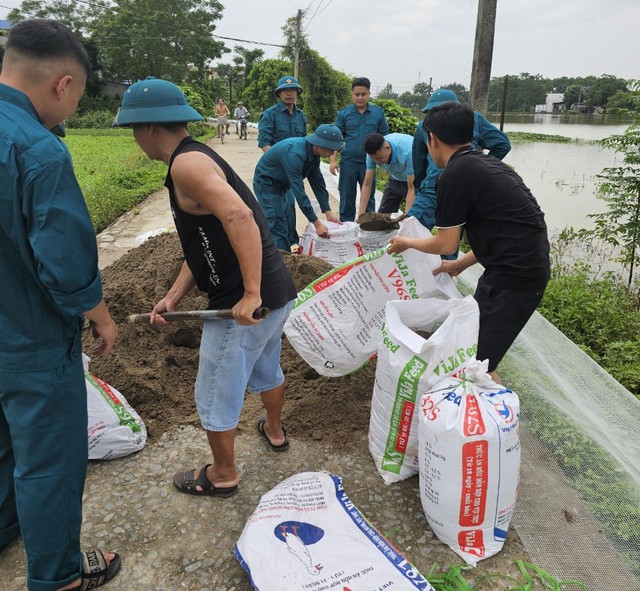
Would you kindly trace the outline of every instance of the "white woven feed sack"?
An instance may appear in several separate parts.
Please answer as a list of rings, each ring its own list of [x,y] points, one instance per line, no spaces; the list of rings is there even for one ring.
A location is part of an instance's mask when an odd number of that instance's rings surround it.
[[[396,230],[385,232],[362,232],[356,222],[345,222],[341,224],[330,222],[324,222],[329,231],[329,238],[323,238],[318,236],[312,223],[308,225],[300,240],[300,254],[317,257],[336,267],[358,258],[374,250],[387,246],[390,238],[397,234]]]
[[[521,451],[519,436],[519,398],[514,392],[493,382],[486,372],[487,362],[475,362],[467,366],[465,379],[445,380],[421,397],[419,413],[420,496],[425,515],[434,533],[466,562],[472,565],[499,552],[504,544],[516,501]]]
[[[421,395],[444,378],[461,372],[476,356],[479,326],[479,312],[477,303],[471,295],[462,299],[446,300],[431,298],[421,300],[388,302],[385,309],[385,320],[382,326],[372,401],[369,434],[369,448],[377,468],[385,483],[390,484],[418,474],[418,405]],[[428,339],[415,332],[417,330],[432,334]]]
[[[85,366],[85,380],[87,392],[89,460],[109,460],[119,458],[136,452],[145,447],[147,439],[147,433],[145,425],[141,418],[129,404],[124,396],[117,390],[103,381],[88,372],[88,358],[83,355],[83,362]]]
[[[288,478],[263,496],[247,523],[234,548],[235,555],[250,577],[253,588],[262,591],[338,591],[349,590],[434,591],[426,579],[366,519],[352,503],[344,491],[341,478],[324,472],[304,472]]]
[[[400,254],[390,254],[384,249],[378,249],[327,273],[299,293],[285,327],[285,334],[292,345],[305,361],[319,373],[331,377],[346,375],[358,369],[376,354],[380,337],[379,328],[384,318],[384,307],[387,301],[436,297],[445,299],[462,297],[448,273],[433,276],[432,271],[442,263],[439,256],[425,254],[412,249]],[[410,218],[402,224],[399,234],[420,237],[430,234],[415,218]]]

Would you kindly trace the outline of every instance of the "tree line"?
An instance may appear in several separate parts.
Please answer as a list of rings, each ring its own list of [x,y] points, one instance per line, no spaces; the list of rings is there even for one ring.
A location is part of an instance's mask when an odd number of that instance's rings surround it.
[[[545,78],[539,74],[520,73],[508,76],[508,89],[505,111],[510,112],[532,112],[536,105],[545,103],[547,94],[554,92],[563,94],[563,103],[566,110],[576,109],[580,107],[601,109],[606,112],[614,113],[635,108],[634,94],[630,88],[630,81],[606,74],[600,76]],[[421,110],[434,89],[429,83],[420,82],[414,85],[412,91],[407,91],[401,94],[395,93],[391,84],[387,84],[377,96],[379,98],[392,99],[402,106],[416,112]],[[489,97],[489,111],[497,112],[502,109],[502,100],[505,77],[493,77],[490,82]],[[449,89],[457,94],[459,100],[464,103],[468,102],[469,90],[462,84],[454,82],[439,87]]]
[[[87,83],[87,96],[80,105],[79,116],[90,110],[108,110],[114,107],[100,97],[104,83],[114,81],[127,84],[148,76],[168,79],[180,85],[188,96],[208,115],[212,114],[215,101],[221,97],[233,106],[242,99],[254,116],[277,101],[273,93],[275,82],[282,76],[292,74],[296,37],[295,17],[290,19],[283,26],[283,46],[278,59],[264,59],[264,51],[236,45],[231,50],[215,32],[223,13],[223,5],[217,0],[79,0],[24,0],[19,8],[12,10],[7,17],[13,24],[28,18],[54,18],[70,26],[82,39],[92,61],[93,71]],[[553,91],[564,93],[564,103],[567,110],[576,105],[600,108],[609,112],[633,109],[635,104],[627,81],[611,75],[576,77],[544,78],[539,74],[521,73],[509,76],[506,110],[510,112],[531,112],[537,104],[545,103],[546,94]],[[298,39],[299,61],[299,80],[304,90],[298,105],[306,111],[311,126],[333,121],[338,110],[350,102],[350,76],[333,68],[329,62],[310,46],[306,35]],[[409,91],[399,94],[394,92],[391,84],[387,84],[375,98],[392,101],[418,115],[434,89],[430,83],[419,82]],[[489,111],[501,110],[504,77],[494,77],[490,84]],[[452,82],[441,87],[454,91],[461,102],[468,102],[469,91],[463,84]]]

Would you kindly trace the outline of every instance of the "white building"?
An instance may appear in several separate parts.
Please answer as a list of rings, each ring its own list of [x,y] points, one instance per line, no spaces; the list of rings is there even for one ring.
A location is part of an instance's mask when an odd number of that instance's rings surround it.
[[[546,102],[535,106],[535,113],[549,113],[560,112],[565,110],[564,99],[564,94],[562,93],[553,92],[546,95]]]

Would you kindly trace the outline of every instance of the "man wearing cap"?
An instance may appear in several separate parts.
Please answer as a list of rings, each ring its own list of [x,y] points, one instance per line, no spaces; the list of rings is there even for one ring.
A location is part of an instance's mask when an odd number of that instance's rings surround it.
[[[120,567],[120,556],[98,550],[81,552],[82,499],[88,461],[87,400],[81,338],[85,317],[100,343],[93,351],[93,356],[107,355],[116,340],[117,330],[103,299],[95,232],[65,144],[51,132],[75,112],[92,66],[84,46],[69,28],[55,20],[35,19],[20,22],[10,30],[0,72],[0,297],[0,551],[21,536],[28,561],[26,585],[30,591],[49,591],[95,588],[114,578]],[[7,579],[2,588],[12,585]]]
[[[274,92],[279,102],[265,110],[260,117],[258,128],[258,146],[264,153],[278,142],[292,137],[305,137],[307,133],[307,121],[306,114],[296,106],[298,96],[304,91],[294,76],[283,76],[278,82]],[[288,205],[285,212],[290,230],[291,244],[287,249],[298,246],[299,238],[296,227],[295,197],[291,191],[288,196]]]
[[[114,125],[131,125],[136,142],[150,159],[163,161],[169,166],[165,183],[185,260],[177,278],[165,297],[153,307],[150,323],[166,324],[162,314],[176,309],[183,298],[196,286],[208,295],[208,309],[231,308],[235,320],[204,321],[195,391],[198,413],[213,455],[213,462],[175,475],[174,484],[179,491],[192,495],[227,497],[238,492],[239,474],[235,464],[234,442],[245,393],[260,394],[267,415],[256,424],[260,436],[272,451],[285,451],[289,444],[281,419],[285,388],[283,373],[280,366],[281,334],[296,294],[292,279],[272,240],[262,210],[250,190],[227,163],[214,150],[188,136],[185,122],[203,120],[202,116],[189,106],[181,90],[169,81],[150,78],[132,85],[125,94]],[[254,319],[254,313],[261,305],[270,309],[270,315],[264,320]]]
[[[336,155],[331,157],[330,172],[335,175],[339,169],[340,221],[354,221],[356,212],[356,198],[358,184],[362,188],[366,172],[366,153],[364,147],[365,140],[370,133],[389,134],[389,129],[383,110],[379,107],[369,103],[370,95],[370,80],[362,77],[352,80],[352,96],[353,104],[342,109],[338,112],[335,124],[341,131],[345,140],[345,147],[340,154],[340,163],[339,168]],[[366,210],[373,212],[375,208],[375,176]]]
[[[300,208],[305,216],[314,226],[318,235],[322,237],[328,237],[328,229],[318,218],[305,191],[304,178],[308,180],[320,206],[328,221],[338,222],[338,218],[330,209],[329,198],[324,179],[320,170],[320,157],[329,157],[344,146],[342,134],[335,125],[323,124],[318,127],[314,133],[304,138],[291,138],[281,141],[264,153],[257,164],[254,176],[254,191],[264,211],[274,241],[279,248],[288,251],[293,240],[290,227],[287,222],[285,209],[288,205],[288,193],[292,192]]]
[[[364,147],[367,154],[366,163],[367,168],[358,206],[358,217],[367,210],[370,192],[374,186],[376,165],[389,173],[389,179],[382,198],[378,211],[385,213],[392,213],[398,211],[402,200],[406,199],[406,212],[412,206],[414,198],[414,176],[412,154],[413,137],[406,134],[394,133],[384,136],[378,133],[373,133],[368,135]]]
[[[426,227],[430,230],[434,227],[435,221],[436,197],[436,182],[442,171],[435,163],[429,154],[426,139],[426,133],[420,121],[416,129],[412,146],[414,173],[414,181],[416,197],[413,205],[408,214],[415,217]],[[488,150],[488,154],[502,160],[511,149],[511,145],[506,135],[490,122],[479,112],[475,112],[473,138],[471,145],[475,149]],[[439,89],[433,93],[422,111],[426,113],[434,107],[448,101],[459,102],[455,93],[447,89]]]
[[[240,135],[240,123],[241,119],[248,119],[249,113],[242,101],[238,101],[237,106],[234,111],[234,117],[236,120],[236,131],[237,135]]]

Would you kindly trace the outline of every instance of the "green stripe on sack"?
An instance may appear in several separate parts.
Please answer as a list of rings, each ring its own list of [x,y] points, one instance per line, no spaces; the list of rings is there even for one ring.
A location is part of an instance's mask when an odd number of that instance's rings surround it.
[[[136,433],[141,431],[141,426],[127,410],[123,403],[117,404],[109,394],[105,390],[95,377],[88,372],[85,372],[85,377],[100,393],[104,399],[118,417],[120,425],[128,427],[134,432]]]
[[[308,286],[299,292],[293,306],[293,310],[294,310],[316,295],[317,293],[314,287],[327,279],[327,278],[340,273],[343,269],[372,261],[381,257],[386,253],[388,247],[384,247],[365,254],[358,258],[348,262],[338,267],[332,269],[317,279]]]
[[[392,411],[389,429],[389,433],[382,462],[382,470],[398,474],[404,461],[405,453],[396,449],[403,406],[407,402],[415,405],[417,397],[420,379],[426,370],[428,363],[419,357],[413,356],[403,369],[398,379],[395,398]]]

